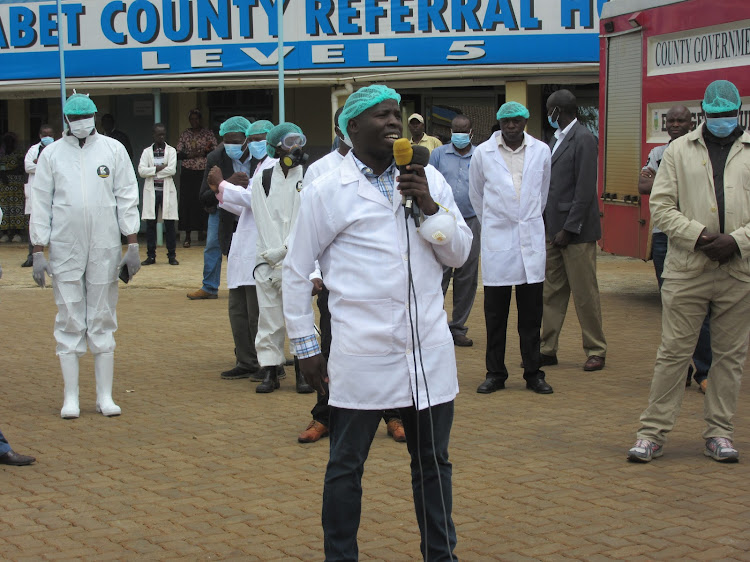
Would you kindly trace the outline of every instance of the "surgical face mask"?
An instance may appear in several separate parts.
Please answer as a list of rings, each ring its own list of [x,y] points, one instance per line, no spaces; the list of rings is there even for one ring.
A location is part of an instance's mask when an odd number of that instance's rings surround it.
[[[233,160],[240,160],[244,151],[244,148],[242,144],[226,144],[225,142],[224,146],[226,154]]]
[[[95,119],[93,117],[70,122],[69,120],[68,124],[69,128],[72,135],[79,139],[84,139],[91,134],[95,126]]]
[[[40,141],[42,145],[42,146],[46,146],[54,142],[54,138],[49,136],[44,136],[46,137],[41,137]]]
[[[728,117],[706,118],[706,126],[711,133],[717,137],[721,138],[725,138],[731,134],[738,126],[738,116]]]
[[[340,139],[344,144],[350,148],[353,148],[353,146],[352,142],[350,138],[345,137],[342,139]]]
[[[552,112],[552,113],[548,115],[548,121],[551,126],[555,129],[559,129],[559,117],[560,113],[559,108],[555,107]],[[553,121],[552,117],[555,113],[556,109],[557,111],[557,117]]]
[[[471,141],[469,133],[452,133],[451,140],[452,144],[454,144],[457,148],[462,149],[469,145]]]
[[[250,152],[253,158],[259,160],[267,155],[266,147],[267,143],[264,139],[263,141],[252,141],[249,145]]]

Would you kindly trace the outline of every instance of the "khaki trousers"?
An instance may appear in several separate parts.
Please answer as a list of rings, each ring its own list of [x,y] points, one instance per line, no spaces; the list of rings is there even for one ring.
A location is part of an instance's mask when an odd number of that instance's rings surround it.
[[[708,308],[710,316],[711,344],[713,355],[709,382],[704,402],[704,418],[707,426],[702,438],[721,437],[732,439],[733,431],[732,420],[736,411],[737,398],[748,347],[750,303],[750,283],[734,279],[723,269],[717,268],[690,279],[665,279],[662,288],[662,341],[657,353],[648,406],[640,418],[641,426],[637,434],[638,439],[647,439],[661,445],[665,442],[667,433],[673,428],[685,390],[685,376]]]
[[[594,355],[605,357],[607,346],[603,332],[600,299],[596,274],[596,242],[571,244],[564,248],[556,248],[547,240],[546,247],[546,265],[543,300],[544,304],[541,337],[541,354],[552,356],[557,354],[560,333],[565,319],[571,293],[572,292],[577,315],[582,331],[583,348],[587,357]]]

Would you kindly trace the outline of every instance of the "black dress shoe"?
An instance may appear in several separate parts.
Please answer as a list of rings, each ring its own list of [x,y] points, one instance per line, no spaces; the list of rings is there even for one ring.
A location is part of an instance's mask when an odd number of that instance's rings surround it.
[[[268,366],[264,367],[261,367],[260,372],[264,376],[263,380],[256,388],[256,393],[270,393],[279,388],[280,386],[278,375],[277,366]]]
[[[24,455],[19,454],[11,450],[0,457],[0,464],[4,464],[8,465],[19,466],[30,465],[36,461],[35,457]]]
[[[174,266],[179,265],[179,261],[175,258],[169,258],[168,262],[169,264]]]
[[[26,261],[20,266],[25,268],[28,267],[32,267],[33,265],[33,260],[32,256],[28,256],[26,260]]]
[[[489,394],[494,392],[505,388],[505,382],[499,378],[493,377],[488,377],[477,389],[477,393]]]
[[[526,388],[535,392],[539,394],[549,394],[553,393],[553,389],[542,377],[537,379],[531,380],[526,382]]]
[[[141,264],[143,266],[151,265],[155,263],[156,262],[155,258],[151,257],[148,257],[148,258],[142,261]]]
[[[220,378],[227,380],[232,380],[250,378],[252,372],[239,366],[235,366],[235,367],[227,371],[221,373]]]

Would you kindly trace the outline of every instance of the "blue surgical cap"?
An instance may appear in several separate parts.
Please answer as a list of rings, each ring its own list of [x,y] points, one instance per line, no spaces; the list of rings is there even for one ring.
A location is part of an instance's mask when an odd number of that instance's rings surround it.
[[[87,94],[73,93],[67,100],[64,105],[63,110],[64,115],[89,115],[97,112],[97,107]]]
[[[292,132],[303,134],[303,132],[300,127],[290,122],[284,122],[272,128],[267,134],[267,153],[271,158],[275,158],[276,152],[276,146],[280,144],[285,135]]]
[[[716,80],[707,87],[702,104],[704,111],[711,114],[738,110],[741,106],[741,101],[739,92],[734,84],[725,80]]]
[[[241,116],[233,116],[222,123],[220,127],[219,134],[222,138],[226,133],[242,133],[244,136],[250,126],[250,122],[245,118]]]
[[[356,117],[371,107],[389,99],[393,99],[399,104],[401,100],[401,96],[394,90],[383,85],[371,85],[360,89],[349,96],[339,117],[338,126],[348,140],[349,136],[347,129],[349,120]]]
[[[267,120],[259,120],[252,123],[246,132],[246,136],[261,134],[267,134],[274,126],[272,122]]]
[[[517,102],[511,101],[503,104],[499,109],[496,116],[498,120],[505,118],[520,117],[528,119],[530,115],[528,109],[523,105]]]

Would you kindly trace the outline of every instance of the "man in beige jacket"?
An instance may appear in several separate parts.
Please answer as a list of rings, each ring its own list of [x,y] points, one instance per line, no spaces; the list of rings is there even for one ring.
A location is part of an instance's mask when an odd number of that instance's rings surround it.
[[[673,141],[665,152],[652,189],[650,208],[654,224],[668,236],[670,242],[664,265],[662,293],[662,342],[658,349],[648,406],[642,414],[636,442],[628,454],[628,460],[645,463],[662,455],[666,434],[673,428],[685,389],[684,376],[707,310],[711,320],[711,342],[714,361],[705,398],[705,455],[722,462],[736,462],[740,457],[732,442],[734,417],[750,332],[750,231],[750,135],[737,125],[741,102],[739,92],[731,82],[721,80],[709,84],[703,100],[706,122],[695,130]]]

